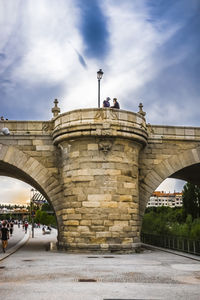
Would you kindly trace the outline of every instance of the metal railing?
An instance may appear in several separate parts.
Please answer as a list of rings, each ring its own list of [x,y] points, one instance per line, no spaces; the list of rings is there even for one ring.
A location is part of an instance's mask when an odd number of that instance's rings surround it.
[[[191,240],[184,237],[174,236],[166,236],[154,235],[143,233],[141,235],[141,240],[143,243],[174,250],[190,253],[191,254],[200,255],[200,240]]]

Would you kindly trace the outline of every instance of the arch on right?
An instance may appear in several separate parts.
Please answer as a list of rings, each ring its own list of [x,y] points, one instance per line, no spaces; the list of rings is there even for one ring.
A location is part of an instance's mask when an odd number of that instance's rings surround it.
[[[147,172],[146,176],[140,179],[139,184],[139,199],[140,207],[139,211],[140,217],[140,225],[141,225],[145,210],[150,197],[156,189],[165,179],[170,178],[174,178],[183,180],[191,182],[195,184],[200,185],[200,147],[182,151],[181,153],[171,156],[166,159],[164,159],[159,163],[155,165],[149,172]]]

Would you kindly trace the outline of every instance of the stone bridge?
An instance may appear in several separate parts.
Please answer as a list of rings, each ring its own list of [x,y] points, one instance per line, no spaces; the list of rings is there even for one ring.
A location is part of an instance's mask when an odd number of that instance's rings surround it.
[[[160,126],[146,124],[145,115],[141,106],[138,113],[107,108],[76,110],[60,114],[53,108],[54,116],[51,121],[0,121],[1,128],[6,127],[10,130],[10,135],[0,135],[0,175],[13,177],[28,183],[42,193],[51,204],[55,212],[58,226],[58,248],[67,250],[130,251],[140,243],[140,232],[142,219],[146,205],[151,194],[166,178],[171,177],[199,183],[200,149],[200,128],[188,127]]]

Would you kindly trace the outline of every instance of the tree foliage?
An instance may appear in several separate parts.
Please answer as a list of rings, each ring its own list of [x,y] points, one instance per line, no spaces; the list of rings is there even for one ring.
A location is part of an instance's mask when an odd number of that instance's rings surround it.
[[[57,224],[56,219],[54,215],[50,215],[46,212],[47,211],[37,210],[36,215],[34,219],[35,222],[38,223],[43,224],[48,226],[49,225],[57,226]]]
[[[181,236],[187,238],[196,240],[200,240],[200,218],[194,219],[194,221],[191,215],[185,216],[185,212],[183,208],[173,208],[167,207],[161,206],[163,207],[153,207],[147,209],[143,219],[142,229],[142,233],[152,234],[157,235],[162,235]]]
[[[53,210],[50,204],[48,203],[44,203],[41,208],[42,211],[52,211]]]
[[[190,214],[191,215],[193,220],[200,217],[200,187],[194,184],[188,182],[188,183],[185,184],[183,190],[183,206],[185,214],[186,215]]]
[[[183,206],[182,208],[158,207],[153,207],[147,208],[143,220],[142,229],[142,233],[145,233],[159,235],[169,235],[180,236],[196,240],[200,240],[200,187],[194,184],[188,182],[184,185],[183,190]]]

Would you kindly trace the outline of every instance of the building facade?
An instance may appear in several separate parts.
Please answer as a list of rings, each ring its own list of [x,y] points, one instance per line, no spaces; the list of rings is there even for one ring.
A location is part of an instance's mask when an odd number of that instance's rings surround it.
[[[162,206],[173,207],[182,207],[183,202],[182,201],[182,192],[167,193],[163,191],[155,191],[150,198],[148,202],[147,207],[158,207]]]

